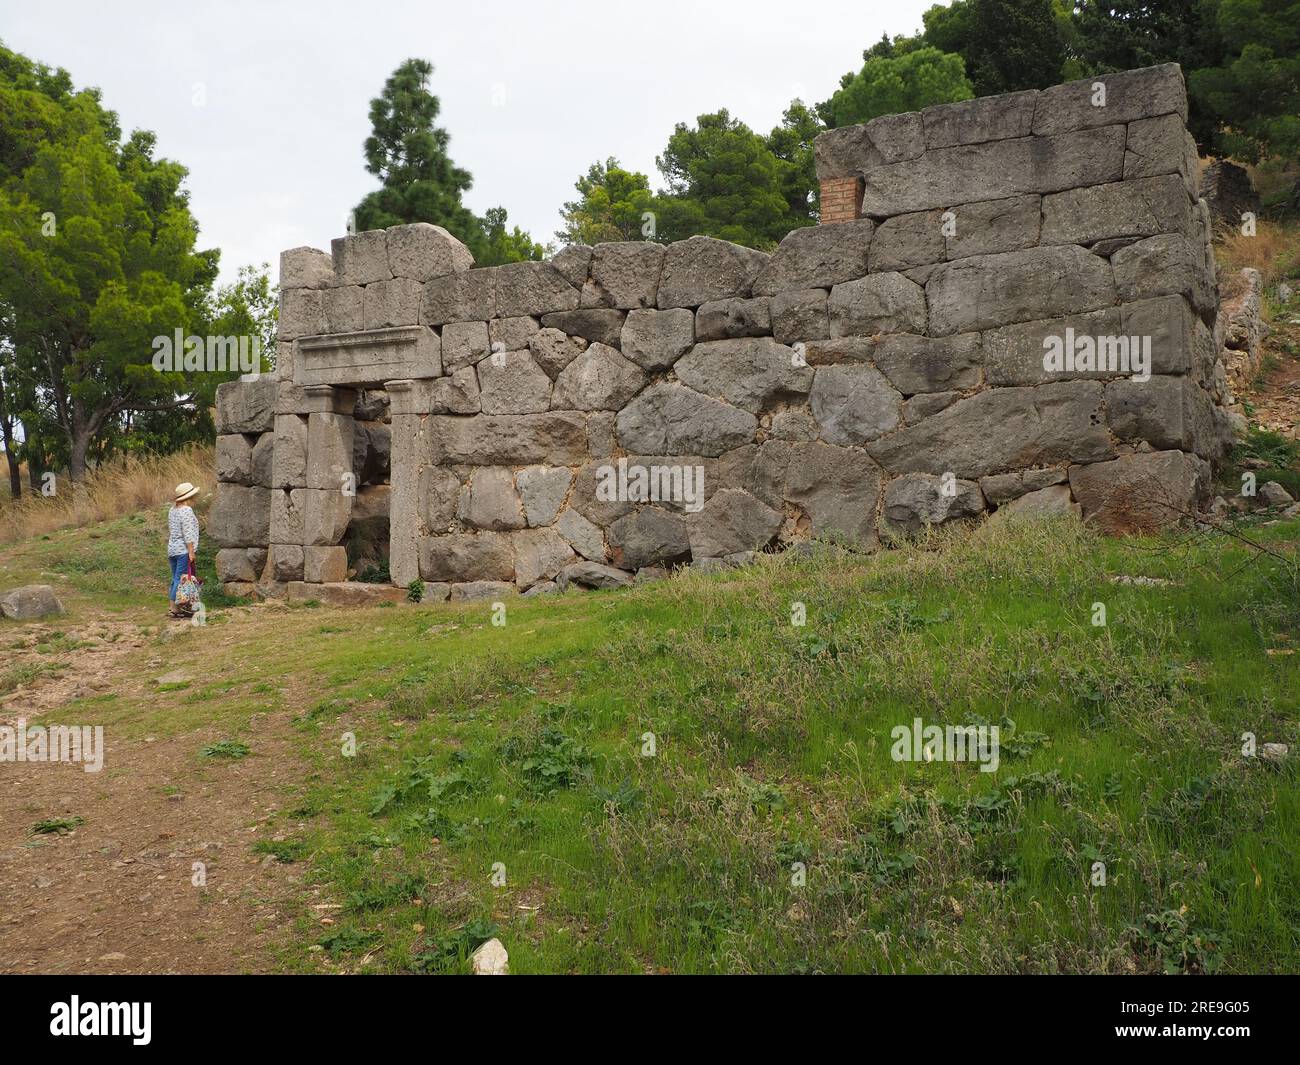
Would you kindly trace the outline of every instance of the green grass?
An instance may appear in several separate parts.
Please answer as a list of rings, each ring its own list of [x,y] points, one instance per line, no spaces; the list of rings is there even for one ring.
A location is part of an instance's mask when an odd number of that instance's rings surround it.
[[[992,527],[865,557],[824,548],[810,558],[766,557],[755,567],[708,577],[694,573],[616,593],[583,593],[510,603],[505,627],[492,625],[490,603],[214,612],[206,628],[186,627],[167,640],[168,659],[185,663],[188,689],[99,695],[76,703],[125,741],[189,734],[195,751],[260,748],[252,766],[277,758],[285,810],[251,851],[302,868],[305,885],[282,964],[289,971],[466,972],[470,951],[494,934],[505,942],[514,972],[1275,972],[1300,970],[1300,782],[1298,778],[1300,602],[1294,568],[1218,536],[1104,541],[1069,525]],[[890,731],[918,717],[931,724],[997,724],[1005,731],[997,773],[954,762],[894,762]],[[1293,558],[1300,522],[1252,526],[1250,536]],[[1241,755],[1244,733],[1294,746],[1282,767]],[[129,559],[126,525],[100,536],[102,549]],[[294,726],[277,733],[251,721],[289,708]],[[1160,577],[1158,585],[1115,584],[1113,575]],[[325,927],[312,902],[338,903]],[[199,757],[204,772],[221,772],[219,757]],[[1096,862],[1105,863],[1106,886],[1092,884]],[[1108,625],[1091,624],[1099,601]]]
[[[399,611],[358,617],[353,637],[315,645],[314,674],[330,694],[298,719],[311,781],[296,809],[314,877],[345,905],[327,938],[305,917],[288,965],[309,968],[312,943],[340,962],[384,972],[464,971],[469,946],[489,926],[507,943],[513,972],[972,972],[1293,971],[1300,966],[1300,794],[1294,762],[1279,769],[1241,756],[1241,735],[1297,743],[1297,656],[1265,654],[1300,639],[1295,574],[1220,541],[1101,541],[1062,525],[945,540],[942,549],[775,559],[747,572],[511,607],[507,627],[492,627],[486,606]],[[929,723],[1000,723],[1005,731],[1001,768],[991,775],[970,764],[893,762],[889,731],[919,716]],[[1155,576],[1174,583],[1152,587],[1113,584],[1110,574]],[[1291,524],[1257,532],[1277,544],[1296,535]],[[1093,603],[1106,603],[1108,625],[1091,625]],[[357,735],[356,757],[341,754],[342,733]],[[807,605],[807,625],[791,625],[793,602]],[[1091,885],[1095,862],[1105,863],[1106,886]]]
[[[251,754],[249,746],[239,741],[223,740],[205,746],[200,752],[203,758],[233,760],[240,760]]]
[[[63,669],[57,662],[21,662],[12,666],[0,666],[0,696],[6,695],[44,676],[57,676]]]
[[[30,830],[31,835],[62,835],[72,831],[85,823],[83,817],[75,816],[70,817],[50,818],[35,823]]]
[[[1230,497],[1242,491],[1243,462],[1253,459],[1252,468],[1257,490],[1270,481],[1279,483],[1294,498],[1300,498],[1300,469],[1295,468],[1300,454],[1300,442],[1287,438],[1278,433],[1252,424],[1248,428],[1247,436],[1235,446],[1228,462],[1218,472],[1219,493]]]
[[[304,842],[299,840],[260,840],[253,847],[253,853],[272,856],[280,863],[287,864],[302,860],[306,853],[306,846]]]
[[[7,587],[28,583],[50,583],[75,619],[82,603],[94,610],[127,615],[166,610],[170,574],[165,553],[166,535],[165,514],[159,510],[77,528],[62,529],[14,544],[0,544],[0,586]],[[247,600],[225,595],[215,569],[216,544],[203,537],[196,560],[196,571],[203,583],[203,601],[209,612],[242,604]]]
[[[1276,432],[1253,425],[1248,426],[1246,438],[1235,446],[1232,456],[1233,463],[1238,463],[1244,458],[1251,458],[1260,460],[1275,468],[1284,469],[1293,466],[1300,454],[1300,442],[1287,438]]]

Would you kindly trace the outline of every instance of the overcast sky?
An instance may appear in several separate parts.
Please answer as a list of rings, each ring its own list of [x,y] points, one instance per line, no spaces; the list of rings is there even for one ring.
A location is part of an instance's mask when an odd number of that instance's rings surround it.
[[[660,182],[654,162],[676,123],[725,107],[756,130],[768,132],[795,95],[812,104],[831,95],[843,73],[861,66],[861,52],[883,34],[914,33],[930,0],[781,2],[742,0],[717,3],[664,1],[646,5],[513,0],[405,3],[365,0],[303,2],[159,3],[43,0],[0,5],[0,41],[43,63],[68,68],[77,86],[97,85],[126,130],[142,126],[157,133],[160,153],[189,167],[192,206],[201,228],[200,246],[221,248],[223,281],[245,263],[271,262],[274,277],[281,249],[307,244],[328,250],[330,239],[344,232],[348,212],[377,181],[364,171],[362,144],[369,131],[368,106],[396,65],[411,55],[430,59],[454,160],[475,176],[466,204],[479,213],[499,204],[541,243],[553,240],[563,202],[574,197],[573,183],[593,161],[610,156]]]

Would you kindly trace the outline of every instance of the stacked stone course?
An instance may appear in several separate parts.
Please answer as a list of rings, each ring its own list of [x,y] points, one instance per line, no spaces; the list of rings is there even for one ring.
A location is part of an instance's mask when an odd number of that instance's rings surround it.
[[[824,224],[791,232],[770,255],[711,238],[566,247],[551,260],[474,269],[468,250],[441,228],[421,223],[335,239],[331,255],[305,247],[283,253],[279,357],[274,377],[222,386],[218,398],[218,494],[211,520],[222,578],[238,592],[278,593],[347,580],[344,535],[355,516],[389,508],[393,583],[423,579],[429,598],[538,594],[570,583],[610,587],[678,563],[714,564],[813,536],[875,545],[881,536],[999,510],[1074,511],[1110,530],[1159,527],[1194,509],[1230,439],[1212,254],[1180,70],[1171,65],[893,116],[821,135],[816,145]],[[1044,370],[1044,339],[1074,335],[1151,337],[1151,379],[1113,370]],[[701,504],[602,498],[602,469],[618,464],[703,469]]]

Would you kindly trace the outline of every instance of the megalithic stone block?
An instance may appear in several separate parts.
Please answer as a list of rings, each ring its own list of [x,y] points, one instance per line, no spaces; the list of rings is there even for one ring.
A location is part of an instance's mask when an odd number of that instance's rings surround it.
[[[1195,142],[1179,115],[1171,114],[1158,117],[1133,121],[1128,127],[1124,168],[1124,180],[1174,173],[1182,178],[1189,196],[1194,199],[1199,196],[1200,170]]]
[[[929,332],[934,337],[1104,308],[1116,303],[1116,284],[1107,261],[1072,244],[956,260],[939,267],[928,281],[925,291],[929,308]]]
[[[773,295],[783,291],[827,287],[864,276],[868,271],[869,252],[875,227],[871,220],[850,220],[831,228],[807,227],[794,230],[782,240],[753,286],[754,293]]]
[[[249,550],[245,548],[224,548],[216,551],[215,562],[218,577],[223,582],[254,582],[259,575],[249,555]]]
[[[277,382],[268,376],[251,381],[238,380],[226,382],[218,386],[216,394],[216,430],[218,434],[262,433],[273,429],[278,391]]]
[[[276,489],[272,492],[271,505],[270,538],[273,543],[301,545],[306,542],[305,529],[307,490],[299,488],[286,490]]]
[[[275,446],[275,435],[273,431],[259,436],[251,450],[250,473],[250,483],[260,487],[272,487],[273,479],[273,461]]]
[[[1112,535],[1155,531],[1188,519],[1208,488],[1208,464],[1181,451],[1163,451],[1122,456],[1112,461],[1072,467],[1070,471],[1070,487],[1075,498],[1082,506],[1085,521]]]
[[[933,106],[921,111],[926,149],[930,149],[1028,136],[1031,132],[1039,93],[1034,90],[1023,91]]]
[[[307,483],[308,419],[297,415],[277,415],[275,419],[274,447],[271,486],[277,488],[294,488],[305,487]]]
[[[279,267],[279,286],[282,291],[295,288],[322,289],[330,286],[333,282],[333,264],[330,254],[315,248],[305,246],[286,250],[281,253]]]
[[[1217,311],[1218,301],[1212,274],[1207,270],[1201,247],[1196,242],[1178,234],[1162,234],[1139,241],[1120,250],[1112,257],[1115,285],[1121,300],[1132,301],[1168,294],[1185,295],[1206,321],[1212,321]]]
[[[307,469],[307,488],[340,491],[355,486],[350,479],[354,477],[352,459],[353,449],[354,419],[349,415],[318,413],[309,415]]]
[[[815,167],[820,180],[855,176],[866,168],[918,158],[925,150],[924,131],[921,112],[911,112],[897,115],[882,116],[865,123],[831,130],[819,135],[814,142]]]
[[[218,482],[246,485],[251,484],[252,456],[252,447],[249,437],[241,434],[218,435],[215,451],[215,466]]]
[[[484,321],[497,317],[496,268],[492,267],[452,273],[426,282],[421,311],[421,321],[428,325],[436,326],[451,322]]]
[[[365,289],[358,285],[333,287],[322,293],[322,304],[325,322],[325,327],[317,332],[331,334],[343,334],[362,330],[364,326],[364,309]],[[387,282],[375,282],[377,286]]]
[[[1177,233],[1189,236],[1193,233],[1193,207],[1182,178],[1174,174],[1088,187],[1045,196],[1042,201],[1042,227],[1040,239],[1043,244],[1072,244],[1089,245],[1108,238],[1153,236],[1164,233]]]
[[[590,264],[590,277],[582,291],[580,305],[584,308],[605,308],[625,309],[654,307],[663,263],[664,246],[647,241],[602,243],[595,246]]]
[[[298,544],[273,544],[270,549],[269,561],[270,565],[269,578],[277,582],[303,580],[305,549]]]
[[[1120,124],[1044,137],[1028,137],[930,150],[918,158],[869,169],[864,173],[863,215],[883,217],[971,202],[971,189],[978,189],[983,199],[1000,199],[1022,194],[1045,193],[1122,180],[1127,129]]]
[[[396,278],[389,281],[374,282],[363,289],[362,310],[362,329],[373,329],[413,325],[418,325],[420,303],[423,296],[423,286],[417,281],[407,278]]]
[[[372,230],[332,239],[332,256],[335,273],[335,285],[362,285],[377,281],[389,280],[393,276],[389,266],[387,244],[387,233],[383,230]]]
[[[351,415],[355,410],[357,399],[357,390],[340,386],[320,385],[303,385],[291,383],[281,383],[278,388],[276,414],[293,414],[304,416],[315,413],[334,413]]]
[[[285,343],[302,336],[315,335],[328,329],[325,300],[329,290],[300,288],[283,290],[280,295],[280,305],[277,330],[280,343]]]
[[[1051,134],[1128,122],[1165,114],[1175,114],[1185,124],[1188,113],[1188,102],[1182,73],[1177,63],[1160,65],[1090,77],[1041,90],[1037,100],[1033,125],[1034,135]]]
[[[348,564],[346,550],[342,547],[307,546],[305,552],[303,578],[307,583],[337,583],[347,580]]]
[[[403,278],[424,282],[458,271],[468,271],[474,264],[473,255],[463,243],[442,227],[424,222],[388,228],[387,233],[387,251],[389,268],[394,278]]]
[[[274,357],[274,368],[271,376],[278,382],[292,382],[294,373],[295,353],[295,341],[283,338],[277,339]]]
[[[302,493],[305,498],[304,537],[305,543],[310,546],[333,546],[338,544],[345,534],[350,520],[353,497],[338,491],[303,489]]]
[[[516,262],[497,267],[496,284],[496,316],[503,317],[540,315],[544,313],[577,309],[580,297],[579,290],[573,287],[555,267],[545,262]]]
[[[208,532],[221,547],[261,547],[269,543],[271,493],[270,489],[229,484],[218,484],[213,505],[208,515]]]
[[[665,252],[657,294],[657,306],[661,309],[677,307],[696,307],[712,300],[750,296],[754,282],[767,266],[771,258],[769,254],[711,237],[697,236],[671,244]]]

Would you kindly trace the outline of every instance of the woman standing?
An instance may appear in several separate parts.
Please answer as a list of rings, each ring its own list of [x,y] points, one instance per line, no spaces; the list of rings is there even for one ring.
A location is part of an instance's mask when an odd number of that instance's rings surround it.
[[[168,515],[168,541],[167,548],[171,573],[171,581],[169,598],[171,618],[189,618],[189,613],[178,610],[176,603],[177,592],[181,579],[193,565],[199,542],[199,522],[188,502],[199,494],[199,489],[188,482],[176,486],[174,500]]]

